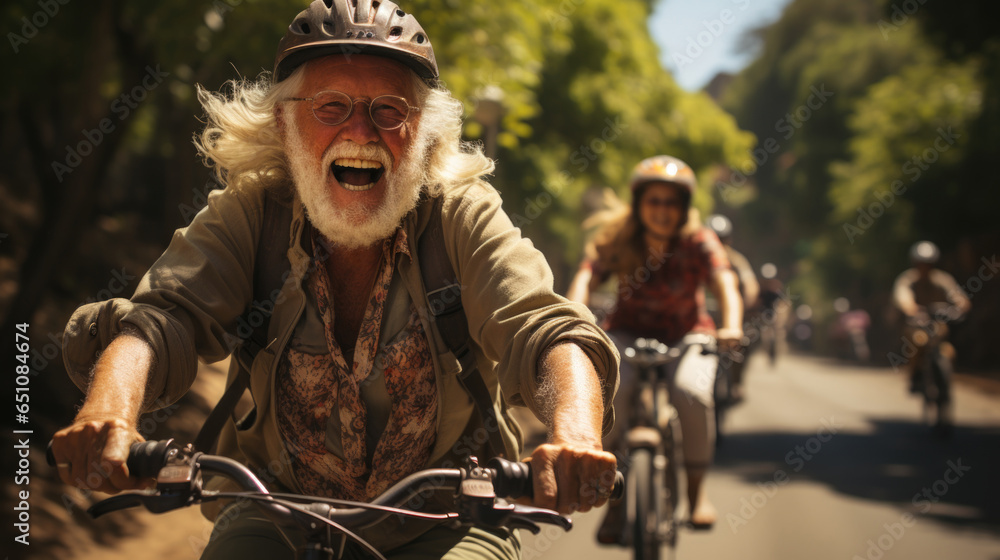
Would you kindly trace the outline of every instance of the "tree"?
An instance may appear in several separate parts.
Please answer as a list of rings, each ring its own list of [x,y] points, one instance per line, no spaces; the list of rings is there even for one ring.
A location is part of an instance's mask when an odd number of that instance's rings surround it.
[[[736,78],[722,101],[740,123],[758,135],[759,144],[752,154],[754,164],[731,175],[745,184],[742,212],[757,243],[750,258],[773,260],[797,277],[791,288],[814,306],[820,319],[833,313],[826,302],[843,295],[882,319],[892,278],[906,265],[906,248],[919,238],[935,239],[945,250],[945,263],[955,271],[967,270],[978,261],[968,255],[988,253],[989,240],[998,240],[993,209],[1000,200],[986,178],[992,166],[990,140],[1000,137],[996,68],[998,40],[980,15],[970,23],[964,8],[951,14],[952,7],[906,2],[793,0],[778,22],[755,33],[761,44],[761,56]],[[818,92],[829,91],[828,100],[820,104]]]

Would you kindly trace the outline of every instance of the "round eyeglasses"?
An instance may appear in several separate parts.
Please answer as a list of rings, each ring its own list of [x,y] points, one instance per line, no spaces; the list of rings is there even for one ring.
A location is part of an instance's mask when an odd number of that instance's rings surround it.
[[[363,98],[353,99],[345,93],[337,91],[323,91],[311,97],[302,98],[296,97],[287,98],[286,101],[311,101],[313,114],[319,122],[328,125],[338,125],[344,122],[352,115],[355,104],[359,102],[368,104],[369,114],[372,121],[378,128],[385,130],[392,130],[400,128],[406,121],[411,111],[419,111],[418,107],[410,106],[405,98],[391,95],[382,95],[369,101]]]

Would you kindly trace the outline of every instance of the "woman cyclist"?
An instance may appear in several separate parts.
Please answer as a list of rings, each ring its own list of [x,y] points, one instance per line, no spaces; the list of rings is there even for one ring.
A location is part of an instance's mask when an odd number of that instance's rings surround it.
[[[694,172],[685,162],[663,154],[643,160],[633,171],[630,181],[632,204],[599,231],[571,285],[568,298],[588,304],[590,293],[614,275],[619,283],[616,305],[603,324],[621,351],[637,337],[653,337],[669,345],[687,348],[680,360],[676,361],[670,397],[680,416],[691,525],[707,529],[715,522],[717,513],[703,492],[705,475],[713,457],[714,437],[713,387],[718,357],[701,353],[717,337],[723,350],[734,349],[742,337],[742,306],[735,276],[719,238],[710,230],[700,226],[691,205],[696,183]],[[621,367],[621,384],[615,399],[616,410],[628,410],[636,373],[624,360]],[[722,326],[717,331],[705,308],[704,287],[709,287],[721,305]],[[610,534],[620,513],[612,508],[598,538],[603,542],[615,542],[618,536]],[[613,450],[627,427],[616,425],[604,448]]]

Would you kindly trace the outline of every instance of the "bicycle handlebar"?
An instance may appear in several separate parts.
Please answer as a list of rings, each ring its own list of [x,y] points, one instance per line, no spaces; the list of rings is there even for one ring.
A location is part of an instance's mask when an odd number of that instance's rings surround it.
[[[946,325],[961,322],[965,317],[965,313],[954,305],[943,302],[937,302],[924,306],[920,306],[917,314],[912,316],[907,316],[905,320],[907,325],[920,328],[925,328],[930,327],[936,324],[942,324]]]
[[[181,450],[170,439],[133,443],[126,463],[133,478],[157,478],[157,491],[125,493],[95,504],[87,511],[93,518],[116,510],[142,505],[156,514],[203,501],[222,498],[253,497],[276,518],[294,517],[296,509],[308,516],[319,516],[355,530],[371,526],[394,514],[435,519],[462,517],[479,522],[538,530],[533,521],[556,524],[568,531],[571,521],[553,511],[525,506],[495,506],[494,499],[498,496],[514,499],[533,496],[533,483],[530,463],[513,462],[494,457],[485,468],[478,466],[472,457],[469,468],[431,469],[417,472],[396,483],[369,504],[294,495],[270,494],[254,473],[244,465],[226,457],[197,453],[189,446]],[[397,509],[422,493],[430,490],[451,490],[468,502],[460,512],[443,517]],[[215,493],[201,490],[201,472],[222,474],[249,492]],[[624,492],[624,476],[617,470],[611,499],[619,500]],[[50,466],[55,464],[50,442],[46,455]],[[290,500],[302,501],[306,504],[296,504]]]
[[[626,348],[624,354],[625,360],[639,367],[658,367],[673,362],[682,356],[688,346],[684,344],[672,347],[651,338],[637,338],[632,345]],[[702,344],[701,355],[722,355],[717,343],[713,342],[709,344]],[[739,359],[733,361],[742,361],[742,355]]]

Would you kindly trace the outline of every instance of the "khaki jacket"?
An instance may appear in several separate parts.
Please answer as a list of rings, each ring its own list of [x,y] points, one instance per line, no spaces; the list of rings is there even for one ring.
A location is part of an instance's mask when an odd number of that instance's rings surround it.
[[[143,332],[157,355],[144,403],[147,410],[175,402],[193,385],[198,357],[210,363],[226,358],[249,329],[242,316],[250,304],[270,313],[271,302],[253,301],[254,267],[266,193],[261,189],[226,189],[210,194],[208,204],[187,227],[177,231],[166,251],[144,276],[131,300],[117,299],[85,305],[76,311],[66,327],[64,362],[73,381],[85,391],[95,358],[127,324]],[[598,371],[605,393],[604,432],[613,424],[612,400],[617,386],[618,354],[604,332],[595,326],[592,314],[584,307],[554,293],[552,275],[545,259],[502,212],[500,194],[483,182],[473,182],[443,193],[442,218],[446,250],[462,290],[462,298],[478,368],[491,392],[500,424],[499,429],[506,445],[506,457],[521,456],[521,431],[506,411],[510,405],[525,405],[539,416],[537,364],[542,351],[559,341],[572,340],[586,351]],[[248,426],[227,421],[216,451],[247,464],[272,490],[300,492],[277,423],[274,385],[278,363],[297,324],[305,320],[306,299],[302,287],[312,265],[304,207],[294,198],[287,256],[292,267],[281,291],[273,296],[273,312],[268,331],[269,345],[258,353],[250,371],[250,391],[256,407],[255,419]],[[431,204],[421,204],[404,219],[411,257],[399,254],[389,299],[412,301],[418,311],[432,351],[439,399],[436,442],[427,466],[459,466],[475,445],[488,441],[474,406],[458,380],[459,364],[432,326],[421,275],[417,241],[428,221]],[[397,328],[387,308],[380,340],[389,340]],[[229,382],[235,377],[238,360],[232,360]]]

